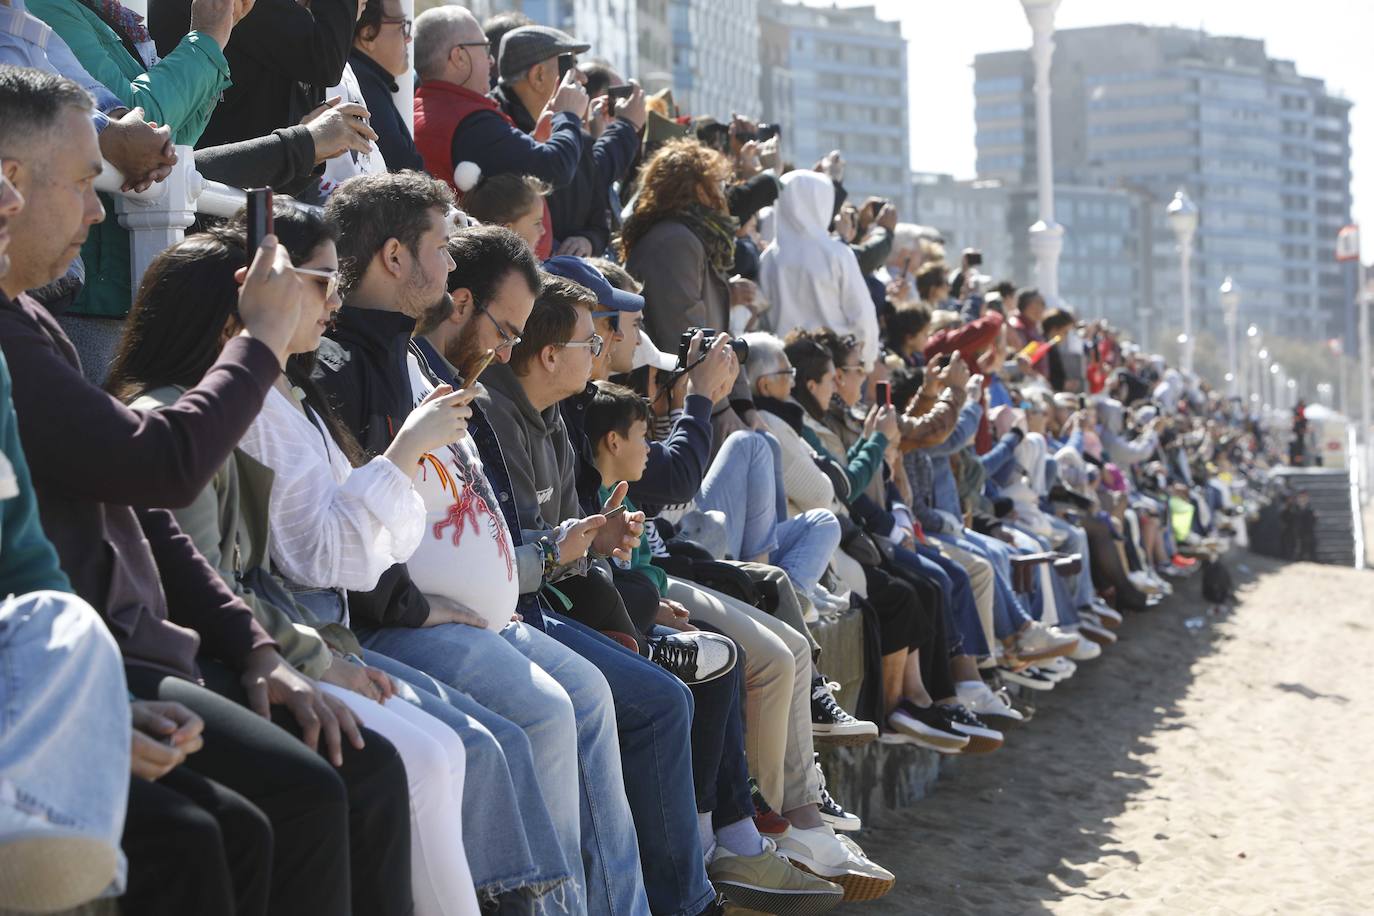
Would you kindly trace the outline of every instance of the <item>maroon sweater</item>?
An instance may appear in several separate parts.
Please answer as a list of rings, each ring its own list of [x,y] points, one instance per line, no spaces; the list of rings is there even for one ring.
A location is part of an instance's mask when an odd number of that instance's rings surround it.
[[[178,527],[167,507],[187,506],[210,481],[250,425],[280,369],[269,347],[258,341],[236,337],[200,383],[170,407],[156,411],[134,411],[83,379],[76,351],[57,322],[43,307],[25,295],[13,302],[0,293],[0,343],[13,375],[13,400],[44,527],[77,593],[99,611],[121,647],[127,665],[150,667],[187,678],[197,678],[195,658],[199,650],[237,667],[252,648],[275,644]]]

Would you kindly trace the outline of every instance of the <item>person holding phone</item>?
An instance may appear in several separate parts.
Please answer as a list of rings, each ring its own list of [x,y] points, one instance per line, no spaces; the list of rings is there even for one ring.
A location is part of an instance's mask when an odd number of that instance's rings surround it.
[[[588,97],[573,71],[559,79],[558,56],[585,52],[589,47],[556,30],[533,25],[511,30],[502,40],[503,49],[509,43],[509,61],[503,54],[500,98],[488,95],[494,52],[474,15],[459,6],[440,6],[422,13],[414,23],[415,68],[421,82],[415,93],[414,138],[428,172],[455,190],[454,168],[462,162],[474,162],[487,177],[510,172],[533,176],[557,188],[573,180],[583,153],[582,126],[588,110]],[[552,255],[554,236],[549,228],[535,252],[542,259]],[[517,85],[527,92],[526,101],[511,99]],[[551,228],[552,220],[546,212],[545,225]]]

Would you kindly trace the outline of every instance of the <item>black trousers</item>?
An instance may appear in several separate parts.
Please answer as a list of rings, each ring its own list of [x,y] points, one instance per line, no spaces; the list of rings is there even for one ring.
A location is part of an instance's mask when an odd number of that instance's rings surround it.
[[[268,906],[274,840],[268,817],[245,798],[181,765],[155,783],[132,776],[122,846],[129,863],[127,889],[120,902],[123,911],[131,916],[179,916],[193,912],[202,916],[265,916]]]
[[[918,654],[923,685],[935,701],[954,697],[956,693],[950,669],[947,635],[947,614],[946,599],[939,586],[909,567],[886,561],[878,572],[910,589],[911,612],[906,645],[909,650]],[[892,650],[884,648],[884,654],[902,648],[895,636]],[[884,623],[884,642],[888,639]],[[873,586],[870,580],[869,588],[871,597]]]
[[[563,594],[571,603],[567,616],[599,632],[620,632],[640,640],[640,635],[612,578],[600,566],[592,566],[586,576],[570,576],[555,583],[551,587]],[[656,599],[653,613],[657,611]]]
[[[299,728],[284,707],[273,707],[273,722],[267,722],[242,704],[247,699],[235,673],[216,661],[200,661],[206,689],[183,679],[135,666],[127,670],[129,688],[137,697],[179,701],[205,719],[204,748],[187,759],[185,767],[244,796],[268,818],[273,834],[269,914],[287,916],[306,915],[408,916],[412,911],[408,793],[404,767],[393,746],[380,735],[365,730],[363,751],[344,744],[344,765],[337,770],[298,740]]]

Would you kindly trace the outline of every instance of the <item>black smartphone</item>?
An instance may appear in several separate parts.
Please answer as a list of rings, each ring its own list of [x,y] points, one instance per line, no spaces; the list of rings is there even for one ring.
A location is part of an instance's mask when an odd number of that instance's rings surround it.
[[[875,384],[875,400],[886,406],[890,407],[892,403],[891,398],[891,386],[889,381],[877,381]]]
[[[608,520],[617,516],[625,512],[627,507],[623,503],[601,514]]]
[[[781,134],[780,126],[776,124],[760,124],[757,133],[757,140],[761,143]]]
[[[635,86],[626,84],[628,85],[609,87],[606,91],[606,95],[613,101],[629,98],[634,94]]]
[[[273,192],[271,188],[258,188],[246,190],[247,251],[250,264],[265,236],[273,233]]]
[[[969,251],[967,258],[967,262],[969,266],[981,266],[983,262],[983,254],[979,251]]]
[[[576,57],[572,54],[563,54],[558,57],[559,76],[560,84],[569,71],[573,69],[576,64]]]

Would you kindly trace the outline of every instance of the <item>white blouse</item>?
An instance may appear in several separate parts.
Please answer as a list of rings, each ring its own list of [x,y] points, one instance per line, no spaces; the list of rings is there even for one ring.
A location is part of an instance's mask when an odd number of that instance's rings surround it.
[[[382,573],[393,564],[410,559],[424,534],[426,506],[407,475],[388,459],[378,456],[359,469],[352,467],[317,415],[310,419],[274,387],[240,445],[247,453],[273,470],[275,475],[269,503],[270,556],[277,569],[286,579],[303,586],[367,591],[375,587]]]

